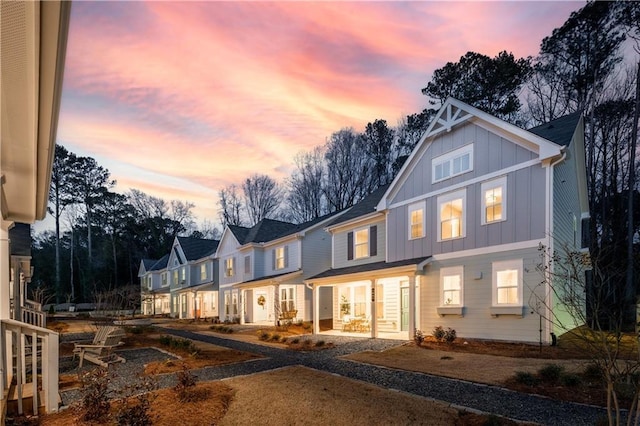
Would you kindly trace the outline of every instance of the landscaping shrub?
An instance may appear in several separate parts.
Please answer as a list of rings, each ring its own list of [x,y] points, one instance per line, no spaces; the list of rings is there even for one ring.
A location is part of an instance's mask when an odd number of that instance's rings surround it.
[[[311,339],[304,339],[302,342],[303,345],[306,346],[312,346],[313,342]]]
[[[542,368],[538,370],[538,374],[543,381],[553,383],[557,382],[560,378],[565,368],[557,364],[548,364]]]
[[[416,345],[420,346],[423,342],[425,338],[423,332],[420,330],[416,329],[414,332],[414,340],[416,344]]]
[[[599,381],[603,379],[603,372],[601,367],[596,364],[591,363],[586,366],[583,373],[584,377],[590,380],[595,380]]]
[[[575,387],[581,384],[582,380],[580,376],[576,374],[570,373],[566,374],[563,374],[560,378],[562,385],[569,387]]]
[[[316,348],[317,347],[321,347],[325,345],[325,341],[321,340],[320,340],[315,343]]]
[[[234,329],[231,327],[226,326],[222,325],[213,325],[208,328],[211,330],[221,333],[230,334],[234,332]]]
[[[262,330],[259,330],[258,333],[259,339],[263,341],[267,341],[269,340],[271,335],[267,332]]]
[[[281,338],[282,337],[278,334],[274,334],[272,335],[270,340],[273,341],[274,341],[278,342]]]
[[[432,333],[433,337],[439,342],[451,343],[456,340],[457,335],[456,331],[450,327],[446,330],[441,326],[436,326]]]
[[[121,404],[116,415],[116,421],[119,426],[148,426],[153,424],[152,418],[149,412],[152,400],[156,396],[151,392],[158,388],[158,383],[152,376],[138,376],[138,380],[131,385],[125,387],[123,391],[127,397]]]
[[[300,341],[300,339],[298,338],[294,338],[289,342],[292,344],[298,344]]]
[[[194,394],[192,391],[196,384],[196,378],[191,372],[186,364],[183,364],[182,371],[179,371],[176,375],[178,382],[174,388],[174,390],[178,397],[179,401],[186,402],[193,401]]]
[[[193,342],[187,339],[175,338],[171,336],[163,335],[159,337],[159,341],[161,345],[166,346],[172,349],[183,350],[191,352],[196,352],[197,350]]]
[[[81,378],[82,387],[80,392],[81,396],[79,404],[84,413],[81,418],[84,421],[103,421],[109,416],[110,402],[108,395],[108,386],[110,381],[110,377],[106,368],[100,367],[83,374]]]
[[[515,379],[517,383],[529,386],[535,386],[539,383],[539,379],[534,375],[528,372],[521,371],[517,371],[515,375]]]
[[[445,333],[445,332],[442,326],[436,326],[433,331],[432,334],[435,339],[439,342],[443,341]]]

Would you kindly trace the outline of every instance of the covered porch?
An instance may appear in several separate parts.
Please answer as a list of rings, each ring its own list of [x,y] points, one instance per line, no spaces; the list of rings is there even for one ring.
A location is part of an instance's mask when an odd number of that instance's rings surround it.
[[[180,302],[179,318],[190,319],[210,318],[218,316],[218,291],[214,283],[208,283],[197,286],[184,288],[176,292]]]
[[[421,276],[430,258],[420,258],[391,263],[381,262],[329,270],[304,281],[313,288],[313,314],[314,334],[341,335],[408,340],[412,338],[413,332],[419,322],[418,302],[420,293]],[[321,309],[322,304],[329,304],[329,309]]]
[[[234,290],[238,290],[239,304],[242,308],[240,318],[240,323],[277,325],[282,321],[293,321],[304,320],[307,313],[305,307],[307,303],[306,293],[310,292],[301,281],[302,271],[298,270],[292,272],[261,278],[233,285]]]

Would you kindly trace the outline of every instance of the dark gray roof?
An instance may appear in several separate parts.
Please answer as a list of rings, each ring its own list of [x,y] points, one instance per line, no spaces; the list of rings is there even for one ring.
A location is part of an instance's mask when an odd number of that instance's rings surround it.
[[[9,230],[10,252],[11,255],[22,256],[31,256],[31,236],[30,234],[31,228],[29,224],[19,223],[15,223],[13,227]]]
[[[578,112],[570,114],[532,128],[528,130],[528,131],[557,144],[561,146],[568,146],[572,139],[574,133],[582,114]]]
[[[282,236],[293,233],[297,226],[293,223],[280,221],[271,219],[263,219],[251,228],[245,238],[244,244],[253,242],[254,243],[258,243],[267,242],[281,237]]]
[[[389,184],[380,187],[364,198],[326,226],[331,226],[348,221],[352,219],[372,213],[376,211],[375,209],[380,200],[385,193],[389,186]]]
[[[166,268],[168,263],[168,260],[170,256],[169,254],[166,254],[154,264],[153,265],[150,269],[150,271],[156,271],[161,270]]]
[[[157,259],[142,259],[142,263],[146,271],[150,271],[151,269],[158,261]]]
[[[250,228],[242,227],[244,226],[232,225],[228,225],[228,229],[232,232],[236,239],[240,244],[244,244],[245,239],[250,230]]]
[[[219,244],[219,240],[215,240],[187,237],[177,237],[180,245],[187,261],[191,261],[200,259],[212,254],[215,252]]]
[[[422,257],[391,262],[382,261],[373,263],[350,266],[336,269],[330,269],[307,279],[308,280],[331,277],[346,275],[364,272],[382,270],[397,267],[418,264],[432,256],[425,256],[427,257]]]

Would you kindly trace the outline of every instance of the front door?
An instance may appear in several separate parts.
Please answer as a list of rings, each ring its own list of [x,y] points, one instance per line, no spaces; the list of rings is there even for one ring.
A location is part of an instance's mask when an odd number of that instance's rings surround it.
[[[268,321],[267,291],[261,290],[254,290],[254,322]]]
[[[404,286],[401,290],[401,331],[408,331],[409,323],[409,288]]]

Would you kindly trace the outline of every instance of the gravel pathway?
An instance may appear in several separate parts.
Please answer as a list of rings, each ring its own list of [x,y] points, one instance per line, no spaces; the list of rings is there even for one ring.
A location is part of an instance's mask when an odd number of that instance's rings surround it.
[[[592,425],[605,416],[605,410],[597,407],[549,399],[545,397],[511,391],[503,388],[425,374],[381,367],[340,359],[344,355],[365,351],[382,351],[404,343],[396,340],[354,338],[337,336],[323,336],[323,341],[336,343],[336,347],[319,351],[299,352],[182,330],[164,328],[164,332],[177,336],[261,355],[265,358],[239,363],[197,370],[193,372],[201,381],[216,380],[266,371],[287,366],[300,365],[358,380],[386,388],[405,392],[444,402],[457,406],[494,414],[522,421],[550,425]],[[115,365],[118,376],[130,378],[142,370],[142,364],[159,359],[165,359],[167,354],[151,349],[119,351],[120,355],[127,359],[127,363]],[[174,386],[175,375],[162,375],[157,377],[161,387]],[[63,403],[67,404],[78,397],[77,391],[63,392]]]

